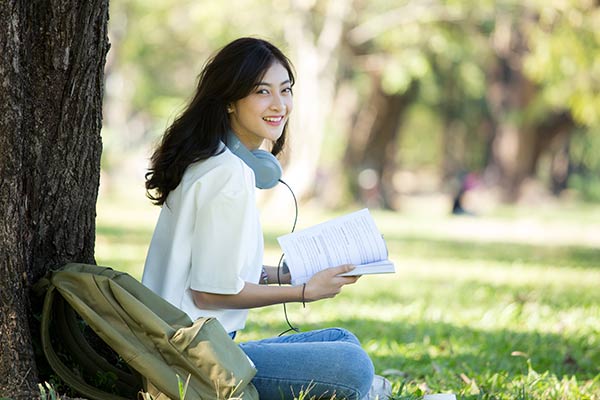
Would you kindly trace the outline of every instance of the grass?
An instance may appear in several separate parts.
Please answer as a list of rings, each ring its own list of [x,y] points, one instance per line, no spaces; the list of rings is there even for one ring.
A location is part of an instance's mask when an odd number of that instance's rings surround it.
[[[480,217],[450,217],[441,209],[413,210],[409,213],[372,212],[386,238],[391,258],[396,262],[397,274],[364,277],[333,300],[310,303],[305,310],[298,304],[288,304],[289,319],[303,330],[340,326],[355,332],[375,363],[377,373],[384,375],[394,383],[395,399],[417,399],[424,393],[453,392],[461,399],[600,399],[600,206],[555,204],[528,208],[507,208],[491,211]],[[98,205],[97,236],[97,263],[127,271],[137,278],[141,276],[144,258],[158,211],[140,196],[135,198],[101,196]],[[286,329],[281,305],[252,310],[246,329],[237,336],[242,341],[276,335]],[[267,263],[275,264],[280,256],[276,238],[289,228],[280,221],[292,220],[292,214],[270,215],[263,211]],[[304,205],[300,211],[299,229],[335,216]]]

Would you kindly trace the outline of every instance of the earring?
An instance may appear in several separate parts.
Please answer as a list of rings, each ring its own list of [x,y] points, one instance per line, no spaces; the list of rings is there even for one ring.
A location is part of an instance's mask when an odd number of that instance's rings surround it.
[[[233,113],[233,109],[231,105],[228,105],[226,108],[227,113]]]

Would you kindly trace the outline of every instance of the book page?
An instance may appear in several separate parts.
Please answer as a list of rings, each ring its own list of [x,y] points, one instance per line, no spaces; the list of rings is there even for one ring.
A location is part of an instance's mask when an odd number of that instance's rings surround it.
[[[395,273],[395,267],[393,263],[389,260],[385,260],[356,266],[356,268],[349,272],[338,275],[340,276],[353,276],[373,274]]]
[[[319,224],[306,229],[285,235],[278,238],[279,243],[285,255],[286,262],[290,270],[293,284],[306,282],[312,275],[323,269],[344,264],[351,264],[358,265],[387,260],[388,253],[382,236],[378,230],[372,217],[367,208],[362,210]]]

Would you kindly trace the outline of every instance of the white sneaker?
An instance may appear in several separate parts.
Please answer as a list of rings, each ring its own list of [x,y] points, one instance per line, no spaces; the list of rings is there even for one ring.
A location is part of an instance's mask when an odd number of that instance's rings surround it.
[[[391,397],[392,393],[392,386],[389,380],[379,375],[375,375],[370,389],[368,394],[360,400],[387,400]]]
[[[456,396],[454,394],[450,394],[441,393],[437,394],[429,394],[424,396],[422,400],[456,400]]]

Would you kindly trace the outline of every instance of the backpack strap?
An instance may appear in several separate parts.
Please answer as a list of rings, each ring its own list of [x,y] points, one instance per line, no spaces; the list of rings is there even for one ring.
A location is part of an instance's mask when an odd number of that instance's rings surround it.
[[[108,393],[88,384],[80,377],[74,373],[70,368],[66,366],[58,356],[52,345],[50,333],[50,323],[55,297],[55,293],[56,289],[53,285],[49,285],[45,296],[42,314],[41,327],[41,333],[42,347],[45,355],[51,367],[59,376],[63,380],[76,391],[87,396],[93,400],[126,400],[128,399],[112,394]]]
[[[142,387],[141,377],[135,373],[129,373],[117,367],[109,362],[92,347],[84,335],[80,327],[81,324],[77,314],[60,293],[54,299],[54,314],[56,326],[61,335],[61,339],[70,355],[79,366],[93,376],[100,372],[112,374],[116,379],[114,383],[117,389],[118,393],[137,393]]]

